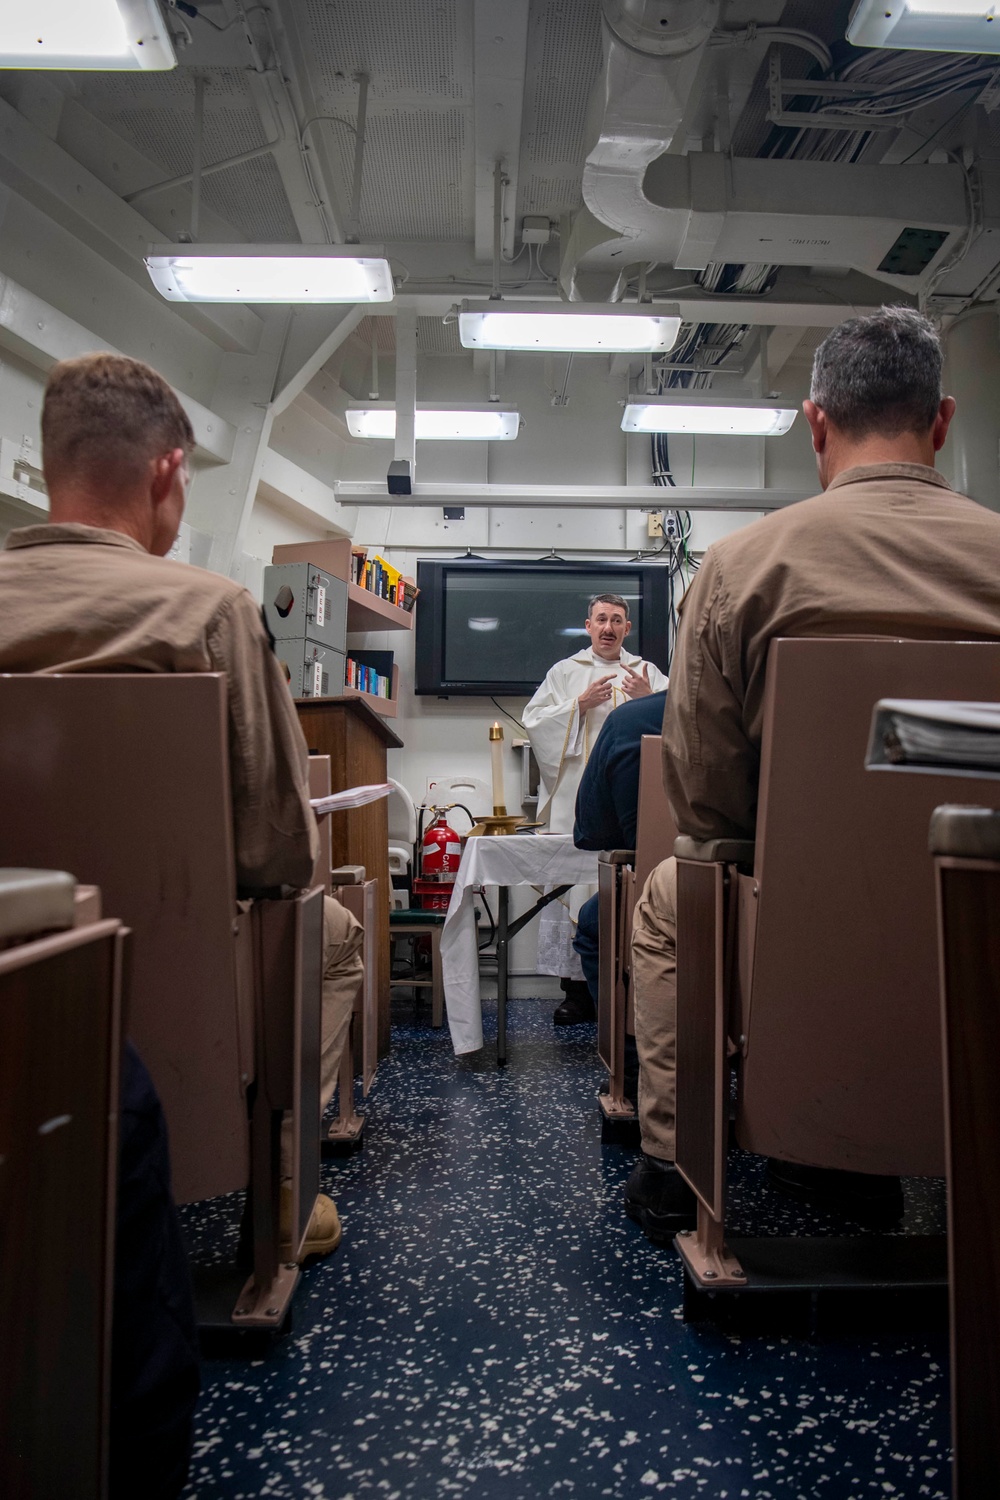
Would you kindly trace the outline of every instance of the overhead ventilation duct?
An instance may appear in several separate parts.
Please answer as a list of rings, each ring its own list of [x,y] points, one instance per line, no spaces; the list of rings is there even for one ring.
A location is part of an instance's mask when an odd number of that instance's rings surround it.
[[[589,138],[594,142],[586,156],[582,184],[585,210],[578,214],[565,247],[560,281],[565,295],[575,301],[582,295],[575,278],[576,265],[590,249],[619,236],[634,242],[649,223],[651,208],[641,189],[646,166],[670,147],[700,86],[702,65],[708,41],[719,20],[720,0],[602,0],[604,65],[591,102]]]

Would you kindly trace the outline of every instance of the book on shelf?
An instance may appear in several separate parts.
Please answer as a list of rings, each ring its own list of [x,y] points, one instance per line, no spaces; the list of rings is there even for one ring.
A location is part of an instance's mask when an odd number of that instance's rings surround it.
[[[352,562],[351,579],[358,586],[395,605],[412,609],[412,604],[404,605],[405,590],[401,572],[377,554],[369,555],[367,548],[355,545],[352,549]]]
[[[346,664],[346,685],[356,690],[389,700],[392,695],[393,665],[393,653],[389,651],[364,651],[356,650],[349,653]]]
[[[420,591],[417,587],[414,579],[406,576],[401,576],[398,586],[402,591],[397,600],[406,612],[411,612],[413,608]]]

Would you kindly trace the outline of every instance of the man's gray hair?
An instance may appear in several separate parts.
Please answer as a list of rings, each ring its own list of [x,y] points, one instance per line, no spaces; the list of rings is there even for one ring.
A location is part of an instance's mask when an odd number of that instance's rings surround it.
[[[941,400],[942,351],[938,335],[928,318],[908,307],[888,306],[869,316],[851,319],[836,327],[819,346],[814,357],[810,397],[836,428],[857,439],[873,435],[895,437],[905,432],[925,433],[934,422]]]
[[[627,602],[621,595],[610,593],[600,593],[591,598],[588,607],[588,618],[590,617],[596,604],[601,603],[619,607],[623,610],[626,620],[630,619],[629,607]]]

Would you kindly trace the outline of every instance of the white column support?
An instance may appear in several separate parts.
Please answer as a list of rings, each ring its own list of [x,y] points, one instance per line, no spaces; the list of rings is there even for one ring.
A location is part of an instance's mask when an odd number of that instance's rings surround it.
[[[400,308],[396,316],[396,353],[395,386],[396,427],[394,459],[409,461],[411,480],[415,475],[415,433],[417,317],[413,308]]]
[[[240,551],[256,493],[274,418],[272,399],[290,314],[285,309],[275,309],[267,316],[259,350],[254,356],[231,354],[224,356],[212,401],[236,430],[232,459],[226,468],[200,474],[192,488],[186,520],[197,529],[210,533],[213,539],[209,566],[220,573],[229,574]]]
[[[954,488],[993,510],[1000,510],[1000,474],[997,469],[1000,449],[1000,412],[997,407],[996,393],[1000,376],[1000,345],[996,306],[991,306],[959,316],[945,334],[944,391],[956,399],[956,412],[942,457],[951,462]]]
[[[493,252],[493,173],[496,162],[505,162],[507,183],[504,198],[507,215],[503,230],[503,250],[508,257],[513,254],[515,235],[515,213],[525,77],[529,0],[507,0],[501,8],[491,0],[476,0],[474,20],[475,199],[475,252],[477,261],[489,260]]]
[[[296,309],[278,373],[276,394],[272,403],[272,414],[279,415],[290,405],[361,322],[369,309],[361,304],[333,308],[334,325],[329,327],[331,309],[323,307],[318,314],[314,310]],[[317,330],[317,323],[321,319],[321,328]]]

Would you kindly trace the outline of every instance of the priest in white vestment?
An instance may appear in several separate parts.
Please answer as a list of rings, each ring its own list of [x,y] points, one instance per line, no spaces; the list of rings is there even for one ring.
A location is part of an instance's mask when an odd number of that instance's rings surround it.
[[[627,602],[618,595],[602,594],[591,600],[585,627],[591,645],[553,665],[521,716],[540,772],[538,817],[551,832],[572,833],[577,791],[592,747],[609,713],[626,700],[666,689],[669,680],[656,666],[622,649],[631,627]],[[592,1005],[585,996],[582,968],[571,943],[579,905],[593,892],[590,887],[577,887],[544,909],[539,918],[538,971],[562,977],[568,997],[555,1013],[558,1024],[592,1017]]]

